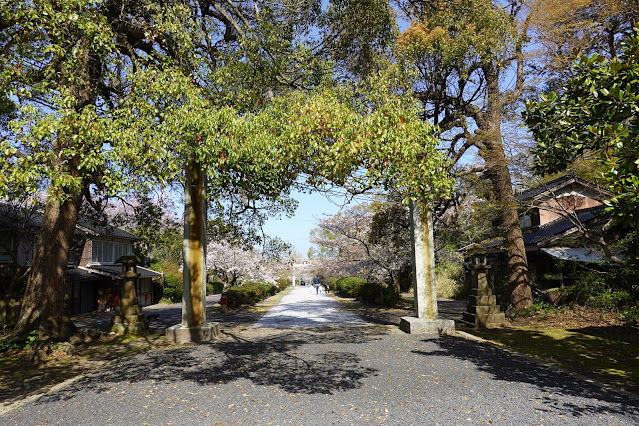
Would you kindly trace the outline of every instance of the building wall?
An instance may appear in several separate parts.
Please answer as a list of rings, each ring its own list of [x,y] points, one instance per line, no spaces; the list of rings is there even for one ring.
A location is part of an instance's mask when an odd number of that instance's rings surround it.
[[[552,221],[561,218],[563,212],[571,213],[578,210],[594,207],[601,205],[602,203],[594,199],[578,194],[569,194],[548,200],[541,204],[539,208],[540,225],[551,222]]]
[[[87,239],[84,244],[84,245],[80,258],[79,262],[79,266],[85,267],[91,262],[92,246],[92,241],[91,239]]]
[[[141,307],[142,306],[147,306],[153,304],[153,287],[151,278],[139,278],[136,287],[136,293]]]

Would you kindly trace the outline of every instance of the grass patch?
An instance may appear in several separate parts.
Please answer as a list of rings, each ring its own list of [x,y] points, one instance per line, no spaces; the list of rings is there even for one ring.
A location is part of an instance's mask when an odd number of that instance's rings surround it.
[[[261,301],[255,305],[250,306],[249,309],[250,312],[261,313],[266,313],[269,309],[280,301],[284,296],[290,292],[293,287],[290,286],[285,289],[268,298]]]
[[[592,327],[581,329],[542,329],[526,327],[518,329],[492,329],[466,330],[470,333],[518,352],[526,354],[574,372],[589,376],[634,392],[639,391],[639,341],[636,330],[628,327],[613,326],[609,327]]]

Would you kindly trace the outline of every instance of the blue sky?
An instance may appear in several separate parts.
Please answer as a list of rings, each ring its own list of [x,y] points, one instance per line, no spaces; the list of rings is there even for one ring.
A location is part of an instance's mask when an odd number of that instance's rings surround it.
[[[267,221],[264,228],[265,233],[270,236],[277,236],[292,244],[295,250],[305,258],[310,247],[309,236],[312,229],[317,227],[318,220],[324,215],[332,215],[338,212],[344,202],[343,197],[337,196],[328,197],[322,194],[318,193],[309,194],[294,192],[291,196],[299,202],[295,215],[291,218],[284,217],[277,219],[272,218]],[[357,203],[356,201],[348,205],[353,205]]]
[[[309,194],[294,192],[292,197],[300,202],[295,214],[292,218],[283,217],[278,219],[269,218],[264,227],[264,232],[270,236],[277,236],[292,244],[295,250],[305,257],[311,245],[309,241],[310,231],[317,227],[318,219],[325,215],[332,215],[338,212],[344,202],[344,197],[334,196],[328,198],[322,194],[317,193]],[[405,31],[408,27],[410,23],[408,20],[398,15],[397,19],[401,32]],[[351,206],[364,201],[371,201],[371,196],[358,197],[346,207]],[[323,1],[324,8],[327,3]]]

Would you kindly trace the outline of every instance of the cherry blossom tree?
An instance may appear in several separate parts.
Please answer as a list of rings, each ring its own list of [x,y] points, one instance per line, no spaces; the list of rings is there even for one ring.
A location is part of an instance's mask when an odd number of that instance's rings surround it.
[[[391,281],[396,294],[400,292],[400,272],[410,264],[410,229],[407,210],[404,205],[376,202],[358,205],[321,220],[318,229],[311,235],[311,242],[319,246],[324,255],[316,260],[315,269],[327,276],[359,275],[377,281]]]
[[[215,273],[227,286],[234,286],[249,281],[263,281],[275,283],[281,272],[290,267],[288,260],[283,258],[278,261],[274,261],[259,250],[232,243],[227,240],[210,241],[207,246],[206,264],[208,272]]]

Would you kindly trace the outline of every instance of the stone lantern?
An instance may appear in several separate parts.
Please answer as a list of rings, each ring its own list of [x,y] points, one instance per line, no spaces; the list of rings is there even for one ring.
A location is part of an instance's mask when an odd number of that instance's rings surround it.
[[[136,267],[140,260],[136,256],[128,255],[117,258],[116,263],[122,263],[122,272],[120,276],[123,281],[123,293],[118,304],[115,309],[115,314],[112,320],[111,331],[120,334],[138,334],[148,330],[148,323],[144,318],[136,293],[136,283],[139,276],[136,271]]]
[[[463,316],[463,321],[473,327],[499,328],[505,326],[505,317],[504,313],[500,312],[500,308],[496,302],[496,298],[488,284],[487,273],[491,266],[487,264],[487,259],[485,254],[474,255],[470,267],[472,274],[472,278],[471,293],[467,310]]]

